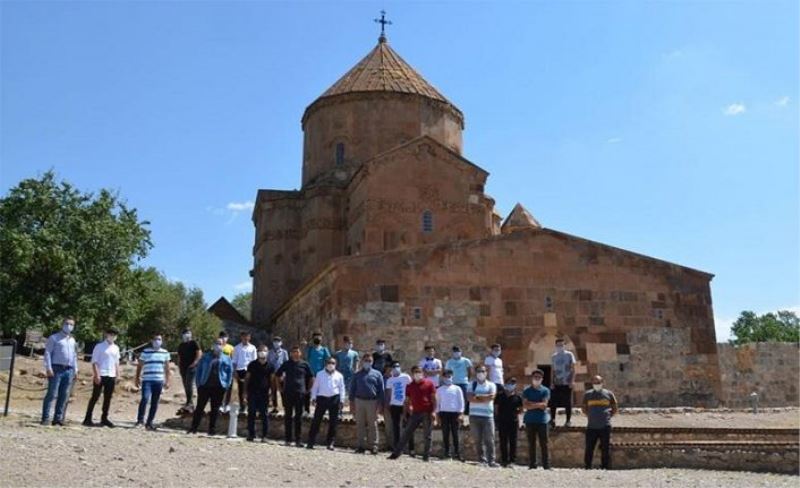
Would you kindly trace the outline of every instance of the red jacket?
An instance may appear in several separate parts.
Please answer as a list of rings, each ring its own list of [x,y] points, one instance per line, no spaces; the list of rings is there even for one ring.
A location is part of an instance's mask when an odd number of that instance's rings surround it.
[[[425,378],[420,382],[413,381],[406,386],[406,394],[411,404],[412,413],[433,413],[435,404],[436,389],[433,383],[430,379]]]

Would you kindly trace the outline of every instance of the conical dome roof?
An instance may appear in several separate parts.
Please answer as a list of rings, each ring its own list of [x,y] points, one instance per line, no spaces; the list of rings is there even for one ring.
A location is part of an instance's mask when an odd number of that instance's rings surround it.
[[[501,227],[501,232],[505,234],[519,230],[535,228],[541,228],[541,226],[528,210],[519,203],[517,203],[510,213]]]

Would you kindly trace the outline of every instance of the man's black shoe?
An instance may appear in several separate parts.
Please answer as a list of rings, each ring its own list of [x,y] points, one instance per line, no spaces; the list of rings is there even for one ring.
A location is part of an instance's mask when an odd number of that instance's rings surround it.
[[[359,448],[355,449],[355,451],[356,454],[361,454],[365,453],[365,449],[363,448]]]
[[[394,453],[393,453],[386,459],[393,460],[398,459],[400,456],[400,454]]]
[[[110,421],[108,419],[104,419],[103,421],[102,419],[100,424],[105,427],[111,428],[115,428],[115,424],[114,424]]]
[[[55,426],[59,426],[63,427],[64,425],[62,421],[60,420],[53,420],[52,425]]]
[[[95,427],[96,425],[93,421],[89,419],[85,419],[82,423],[83,426],[90,427]]]

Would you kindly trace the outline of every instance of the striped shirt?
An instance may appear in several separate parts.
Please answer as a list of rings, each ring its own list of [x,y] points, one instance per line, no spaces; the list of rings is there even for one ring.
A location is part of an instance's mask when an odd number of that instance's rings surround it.
[[[146,348],[141,354],[139,358],[143,365],[142,374],[142,381],[149,381],[164,382],[165,378],[164,365],[168,363],[170,359],[170,355],[169,352],[162,348],[157,351],[151,348]]]

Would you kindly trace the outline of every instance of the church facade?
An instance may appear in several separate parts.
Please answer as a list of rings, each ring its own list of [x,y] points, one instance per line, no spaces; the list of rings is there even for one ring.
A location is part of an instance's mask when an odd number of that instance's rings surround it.
[[[409,65],[381,37],[376,47],[306,109],[301,120],[304,136],[301,189],[295,191],[259,190],[254,211],[253,323],[282,336],[289,345],[320,329],[329,345],[350,334],[359,350],[367,350],[381,337],[406,368],[417,362],[426,344],[434,344],[445,357],[455,344],[474,360],[481,359],[493,342],[502,343],[507,377],[523,377],[539,366],[547,370],[556,337],[564,338],[578,360],[576,390],[583,390],[591,375],[600,373],[625,405],[669,406],[678,405],[715,406],[720,398],[720,377],[710,289],[711,274],[542,227],[519,203],[504,220],[495,212],[493,199],[483,191],[490,173],[462,155],[463,113]]]

